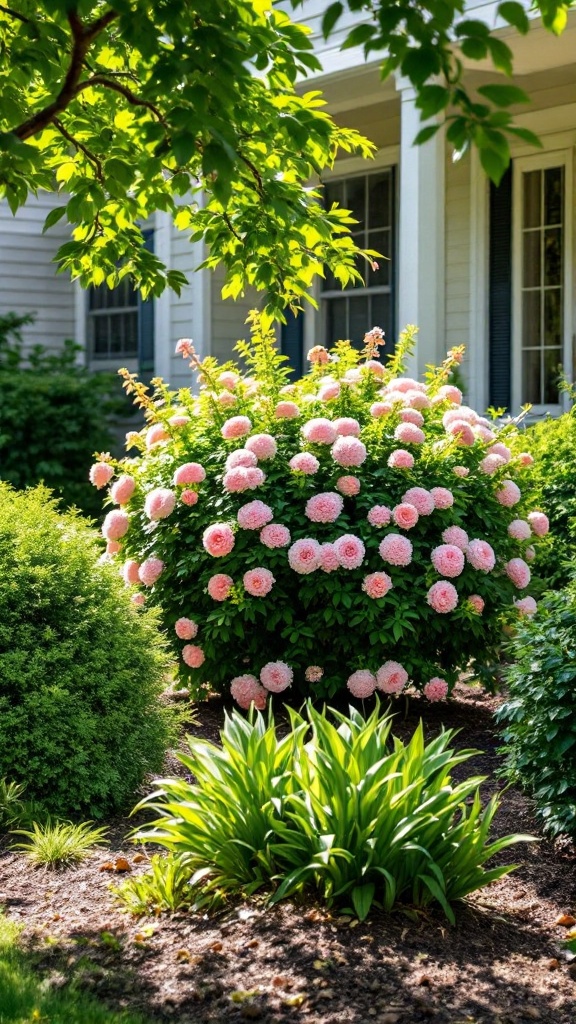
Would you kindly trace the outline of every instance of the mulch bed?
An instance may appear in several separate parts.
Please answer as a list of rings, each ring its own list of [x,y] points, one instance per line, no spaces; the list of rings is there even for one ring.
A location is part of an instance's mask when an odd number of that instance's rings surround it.
[[[35,869],[5,846],[0,849],[0,901],[9,915],[25,925],[24,940],[46,985],[63,986],[73,980],[110,1007],[137,1009],[153,1020],[195,1024],[257,1020],[264,1024],[420,1024],[519,1024],[531,1020],[561,1024],[576,1022],[576,960],[571,963],[561,945],[567,929],[555,923],[561,914],[576,913],[576,850],[569,844],[541,842],[513,847],[507,856],[522,864],[520,869],[456,907],[457,923],[453,928],[436,909],[421,915],[408,910],[373,917],[363,925],[309,902],[300,906],[291,901],[267,911],[261,900],[230,904],[222,913],[134,919],[114,905],[109,890],[110,874],[100,869],[104,862],[123,855],[137,872],[143,866],[133,860],[136,851],[124,837],[134,821],[112,822],[110,850],[94,852],[80,867],[59,872]],[[456,745],[484,751],[459,772],[489,775],[485,795],[503,784],[493,777],[499,761],[493,713],[498,701],[474,687],[459,686],[451,704],[425,707],[428,736],[443,725],[460,729]],[[529,799],[515,789],[505,791],[496,824],[498,834],[517,832],[539,834]],[[198,707],[198,723],[190,731],[216,740],[222,720],[223,704],[216,699]],[[425,709],[415,698],[398,718],[396,733],[407,736]],[[179,763],[170,757],[168,771],[176,770]]]

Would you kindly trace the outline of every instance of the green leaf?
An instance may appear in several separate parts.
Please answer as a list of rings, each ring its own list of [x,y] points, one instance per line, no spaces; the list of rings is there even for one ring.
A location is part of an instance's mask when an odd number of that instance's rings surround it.
[[[324,13],[322,20],[322,31],[324,39],[327,39],[336,23],[340,18],[344,10],[343,4],[339,1],[331,4],[330,4]]]
[[[196,137],[192,132],[186,131],[182,131],[173,135],[171,142],[171,147],[177,162],[178,166],[185,166],[195,154],[197,150],[197,141]]]
[[[357,886],[352,889],[351,896],[352,902],[357,916],[360,921],[364,921],[369,913],[374,899],[375,887],[374,883],[370,883],[363,886]]]
[[[505,43],[498,39],[491,36],[486,40],[494,66],[508,75],[511,75],[513,70],[512,63],[512,51]]]
[[[374,26],[367,24],[361,24],[354,27],[348,35],[340,48],[343,50],[366,44],[372,37],[376,30]]]
[[[425,143],[430,139],[435,136],[441,126],[440,124],[436,124],[427,126],[420,130],[414,140],[413,145],[421,145]]]
[[[52,226],[58,222],[66,213],[66,206],[61,206],[53,209],[49,212],[45,219],[42,231],[43,234]]]
[[[135,174],[135,168],[129,165],[126,161],[113,157],[106,161],[104,169],[107,176],[115,180],[124,188],[129,188],[134,180]]]
[[[409,78],[411,82],[417,86],[421,85],[429,78],[439,72],[439,60],[437,51],[431,46],[421,46],[415,49],[410,50],[402,62],[401,68],[404,75]]]
[[[422,118],[426,119],[438,113],[442,110],[446,108],[450,100],[450,89],[439,85],[427,85],[422,87],[416,100],[416,105],[422,112]]]
[[[501,154],[494,149],[490,148],[481,148],[479,153],[481,164],[488,177],[498,186],[507,168],[508,163]]]
[[[484,86],[479,87],[478,92],[496,106],[505,107],[520,103],[525,103],[529,102],[529,97],[523,90],[517,87],[510,85],[489,84]]]
[[[498,6],[498,14],[507,22],[518,30],[521,34],[525,34],[529,31],[530,23],[527,13],[523,5],[513,0],[507,0]]]
[[[521,139],[531,145],[541,149],[543,148],[542,142],[536,134],[528,129],[514,125],[508,128],[508,132]]]

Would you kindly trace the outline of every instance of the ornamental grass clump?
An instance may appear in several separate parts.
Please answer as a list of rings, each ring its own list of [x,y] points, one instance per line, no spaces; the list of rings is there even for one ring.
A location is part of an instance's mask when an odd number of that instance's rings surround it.
[[[189,884],[181,899],[197,908],[219,902],[228,895],[268,890],[271,903],[312,889],[330,905],[340,905],[363,920],[374,906],[389,911],[399,902],[421,907],[437,902],[451,921],[455,920],[451,904],[514,869],[510,864],[486,869],[486,861],[510,845],[531,837],[507,836],[492,842],[487,837],[499,802],[496,795],[484,806],[478,790],[484,778],[474,777],[454,783],[452,771],[477,752],[453,749],[451,729],[426,744],[421,722],[408,744],[390,735],[391,715],[381,716],[378,705],[366,721],[354,708],[348,714],[316,711],[309,701],[303,716],[291,710],[291,732],[279,739],[271,714],[267,723],[259,712],[252,712],[248,721],[237,712],[226,718],[220,746],[189,736],[190,753],[177,756],[196,781],[159,779],[156,790],[139,804],[137,810],[150,810],[160,816],[136,832],[135,839],[165,846],[180,872],[189,871]],[[147,885],[129,880],[118,892],[129,907],[141,911],[144,897],[150,906],[166,903],[149,875]]]
[[[495,659],[505,621],[534,612],[529,561],[548,524],[543,510],[524,505],[518,483],[530,456],[513,456],[509,444],[518,430],[513,421],[501,427],[463,405],[460,389],[447,382],[463,354],[457,348],[421,382],[404,375],[404,362],[413,346],[415,329],[406,330],[386,363],[376,357],[384,338],[377,327],[367,334],[363,352],[339,341],[331,352],[318,345],[309,354],[310,372],[292,384],[284,360],[254,314],[252,344],[237,343],[245,368],[197,358],[189,340],[177,346],[198,376],[199,395],[186,388],[176,393],[156,379],[151,393],[125,370],[125,385],[147,417],[143,431],[127,435],[131,456],[118,462],[102,454],[91,470],[93,485],[105,491],[109,509],[102,530],[135,603],[158,605],[179,664],[181,680],[197,694],[207,689],[233,695],[241,707],[263,707],[268,694],[288,689],[322,698],[347,687],[354,697],[367,698],[377,690],[390,695],[412,684],[431,700],[445,698],[463,667],[481,668]],[[391,662],[402,670],[390,675]]]

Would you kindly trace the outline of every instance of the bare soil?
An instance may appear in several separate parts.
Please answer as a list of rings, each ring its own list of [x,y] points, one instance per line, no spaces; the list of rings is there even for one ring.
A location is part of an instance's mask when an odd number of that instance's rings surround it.
[[[24,940],[36,970],[44,976],[45,984],[57,987],[75,983],[111,1007],[141,1011],[149,1019],[187,1024],[229,1024],[253,1019],[265,1024],[420,1024],[520,1024],[531,1019],[552,1024],[576,1024],[576,959],[571,962],[562,945],[567,927],[556,923],[560,915],[576,914],[576,850],[568,843],[542,841],[513,848],[511,855],[521,866],[517,871],[456,906],[457,926],[451,927],[438,910],[418,914],[408,908],[361,924],[309,902],[266,909],[262,900],[230,904],[223,912],[209,915],[182,914],[135,919],[115,905],[109,890],[110,873],[100,870],[104,862],[125,856],[134,872],[146,866],[134,861],[136,850],[125,837],[134,821],[118,820],[111,823],[111,848],[94,852],[80,867],[57,872],[33,869],[22,855],[11,852],[6,842],[0,849],[0,901],[9,916],[25,925]],[[477,748],[484,752],[459,769],[462,774],[487,774],[486,795],[504,785],[496,776],[499,740],[493,716],[498,700],[475,688],[459,686],[452,702],[424,708],[428,735],[443,725],[460,729],[456,746]],[[495,829],[500,834],[519,832],[540,835],[529,798],[512,788],[504,791]],[[223,716],[223,702],[214,699],[198,707],[198,723],[189,731],[216,740]],[[424,709],[416,697],[399,714],[395,732],[408,736]],[[183,770],[172,755],[166,770]]]

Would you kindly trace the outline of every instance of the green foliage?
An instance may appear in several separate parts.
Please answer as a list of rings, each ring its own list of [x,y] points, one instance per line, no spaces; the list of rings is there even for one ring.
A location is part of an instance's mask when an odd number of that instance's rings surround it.
[[[68,340],[58,354],[52,354],[41,346],[36,346],[24,355],[21,327],[32,321],[32,317],[8,313],[0,322],[0,477],[20,489],[42,482],[54,490],[65,506],[78,506],[86,515],[97,516],[101,509],[87,478],[90,461],[95,451],[108,451],[113,441],[106,418],[121,408],[125,415],[129,411],[122,401],[114,374],[90,374],[76,362],[78,347]]]
[[[100,1002],[70,987],[56,991],[46,986],[34,971],[31,960],[19,945],[21,926],[0,914],[0,983],[2,1024],[32,1024],[37,1021],[46,1024],[145,1024],[142,1018],[131,1013],[112,1011]]]
[[[516,437],[514,446],[517,451],[527,449],[534,457],[534,464],[525,471],[526,496],[532,504],[545,509],[550,521],[550,531],[537,555],[538,574],[545,589],[565,586],[574,571],[574,545],[576,541],[576,488],[574,484],[576,476],[576,412],[574,406],[571,411],[557,418],[548,417],[523,431]]]
[[[302,379],[286,386],[285,358],[276,351],[274,333],[265,331],[253,315],[253,342],[238,348],[249,370],[243,375],[238,366],[190,358],[202,384],[197,397],[187,387],[174,394],[158,379],[151,394],[129,374],[125,374],[127,389],[144,409],[147,425],[134,440],[135,455],[121,461],[105,459],[100,471],[129,477],[134,490],[120,511],[108,513],[123,520],[122,555],[139,566],[155,557],[163,569],[154,583],[145,579],[148,602],[158,605],[179,666],[180,680],[197,692],[227,692],[233,679],[250,672],[258,677],[268,662],[282,661],[292,669],[294,686],[300,693],[331,698],[357,669],[375,673],[386,661],[399,661],[416,687],[423,689],[436,676],[452,686],[462,669],[489,670],[498,657],[503,618],[518,616],[512,600],[519,593],[506,572],[507,561],[524,554],[530,542],[513,539],[506,528],[523,512],[524,505],[504,506],[498,497],[503,481],[523,472],[520,460],[502,461],[492,475],[481,470],[484,459],[495,441],[507,442],[517,428],[512,424],[492,432],[469,408],[461,411],[479,426],[467,447],[445,429],[444,415],[458,415],[448,392],[440,393],[461,355],[457,350],[427,374],[427,384],[402,380],[399,385],[422,389],[423,431],[420,441],[406,442],[413,468],[397,468],[388,460],[403,445],[395,435],[405,427],[403,399],[394,388],[415,336],[415,328],[406,329],[387,364],[372,360],[342,340],[330,352],[319,348],[321,358]],[[431,557],[448,527],[463,528],[469,538],[489,543],[495,554],[493,571],[480,570],[456,551],[462,568],[449,579],[458,604],[442,614],[428,600],[431,586],[442,583]],[[408,564],[392,564],[379,552],[382,541],[402,533],[391,513],[414,485],[427,491],[429,505],[406,535],[412,547]],[[354,568],[338,562],[325,568],[318,559],[308,573],[294,568],[290,553],[297,540],[329,545],[351,534],[365,550]],[[307,425],[317,418],[329,420],[328,431],[337,419],[351,419],[359,438],[361,465],[340,464],[330,444],[306,440]],[[264,504],[265,519],[290,531],[281,546],[267,546],[258,529],[240,525],[239,511],[255,500]],[[257,442],[260,433],[273,448],[272,458],[261,457],[254,483],[242,468],[231,481],[227,459]],[[205,545],[205,531],[217,524],[229,532],[234,545],[223,555],[212,555]],[[244,574],[257,568],[273,575],[272,588],[265,596],[249,591]],[[323,520],[309,517],[308,501],[321,494],[336,502],[336,514]],[[175,474],[188,463],[200,464],[201,483],[174,484]],[[180,617],[190,619],[198,626],[192,648],[174,629]],[[303,451],[315,459],[317,471],[309,474],[290,467],[291,460]],[[375,572],[386,573],[383,596],[369,596],[366,579]],[[171,504],[162,518],[155,519],[148,506],[160,490]],[[238,416],[247,417],[240,436],[223,438],[224,423]],[[449,491],[445,506],[435,507],[428,491],[439,486]],[[229,592],[213,596],[214,576],[228,576]],[[295,416],[276,416],[278,400],[294,402]],[[375,506],[385,506],[387,520],[375,526],[368,517]],[[350,475],[360,489],[356,495],[345,492]],[[335,387],[335,397],[323,399],[324,387]],[[382,402],[387,413],[373,413]],[[105,520],[104,535],[113,539]]]
[[[130,876],[118,886],[110,886],[111,890],[120,902],[128,911],[136,916],[152,913],[156,914],[164,911],[173,912],[189,908],[194,901],[194,892],[189,883],[193,872],[188,863],[188,855],[176,855],[162,856],[155,854],[150,859],[150,870],[142,874]]]
[[[27,840],[12,844],[14,849],[22,850],[35,866],[58,867],[66,867],[84,860],[94,846],[99,846],[106,842],[107,827],[93,828],[91,822],[76,823],[49,820],[44,823],[33,822],[31,829],[16,829],[13,834],[25,836]]]
[[[351,708],[349,716],[332,711],[334,722],[308,702],[304,716],[290,710],[291,732],[279,739],[272,716],[267,724],[258,712],[248,721],[235,712],[225,720],[221,747],[189,737],[190,753],[177,755],[196,780],[164,779],[137,807],[154,810],[161,816],[135,835],[138,840],[158,843],[185,860],[197,908],[216,902],[228,895],[272,886],[272,903],[312,888],[330,905],[339,905],[363,920],[374,906],[389,911],[400,901],[422,907],[436,901],[451,921],[455,921],[451,904],[514,869],[510,865],[487,869],[483,866],[493,855],[528,837],[508,836],[490,843],[488,835],[498,802],[495,795],[483,809],[477,776],[455,784],[451,772],[476,752],[469,750],[457,752],[451,747],[452,730],[425,744],[421,723],[408,744],[390,736],[391,718],[375,709],[367,720]]]
[[[4,776],[26,787],[28,796],[57,817],[100,816],[125,806],[146,773],[159,770],[171,734],[169,712],[158,703],[168,663],[153,615],[136,613],[114,569],[98,560],[99,548],[92,532],[77,514],[59,514],[44,487],[19,494],[0,482],[0,770]]]
[[[537,811],[547,831],[554,835],[567,833],[576,839],[576,584],[572,583],[565,590],[547,596],[540,603],[537,617],[520,623],[510,646],[511,664],[506,672],[509,691],[508,699],[498,713],[498,719],[503,725],[504,751],[507,756],[505,772],[509,779],[527,789],[534,796]]]
[[[4,831],[8,829],[16,823],[19,823],[25,812],[25,805],[22,798],[25,791],[25,787],[8,781],[4,778],[0,778],[0,831]]]

